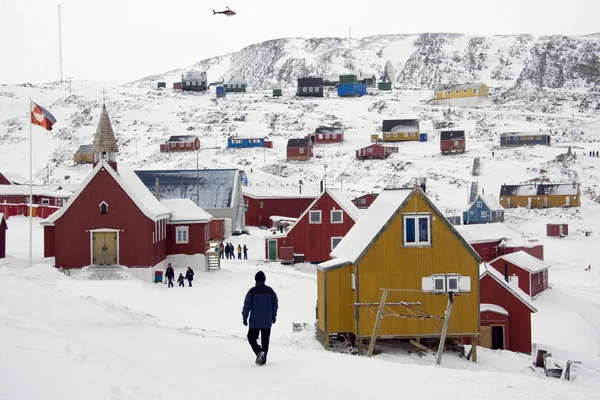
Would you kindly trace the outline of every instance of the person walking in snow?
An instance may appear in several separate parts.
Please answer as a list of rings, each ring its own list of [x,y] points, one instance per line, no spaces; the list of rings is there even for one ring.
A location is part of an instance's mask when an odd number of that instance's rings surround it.
[[[238,244],[237,251],[238,255],[238,259],[241,259],[242,248],[240,244]]]
[[[188,267],[187,269],[185,278],[187,279],[189,284],[188,286],[191,287],[192,285],[193,278],[194,274],[194,271],[190,268],[192,267]]]
[[[247,254],[248,249],[246,245],[244,245],[243,248],[244,259],[248,260],[246,259],[248,259]]]
[[[272,325],[275,324],[278,310],[278,299],[274,290],[265,284],[266,278],[265,274],[261,270],[255,274],[255,286],[249,289],[245,297],[242,311],[243,323],[244,326],[249,326],[247,337],[249,343],[256,357],[255,364],[262,365],[266,364],[269,347],[271,329]],[[257,342],[259,335],[261,339],[261,346]]]
[[[179,287],[184,287],[184,277],[182,273],[180,273],[177,282],[178,280]]]
[[[171,265],[171,263],[168,263],[168,267],[167,267],[165,275],[168,281],[168,288],[170,288],[174,286],[173,280],[174,278],[174,271]]]
[[[223,254],[225,249],[223,244],[222,242],[218,245],[219,249],[219,256],[222,260],[224,258],[224,254]]]

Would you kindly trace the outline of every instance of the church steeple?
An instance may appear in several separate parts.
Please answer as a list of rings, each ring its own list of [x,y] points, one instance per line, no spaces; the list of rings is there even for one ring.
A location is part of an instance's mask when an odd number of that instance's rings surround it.
[[[118,150],[117,144],[113,130],[108,113],[104,103],[100,116],[92,147],[92,151],[94,155],[94,166],[102,159],[106,161],[116,169],[116,154]]]

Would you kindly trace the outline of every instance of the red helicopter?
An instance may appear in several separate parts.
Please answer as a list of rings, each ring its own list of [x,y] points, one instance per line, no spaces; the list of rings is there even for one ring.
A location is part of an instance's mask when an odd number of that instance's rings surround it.
[[[228,7],[226,7],[227,9],[223,11],[220,11],[216,12],[213,8],[213,15],[218,14],[225,14],[227,16],[232,16],[237,14]]]

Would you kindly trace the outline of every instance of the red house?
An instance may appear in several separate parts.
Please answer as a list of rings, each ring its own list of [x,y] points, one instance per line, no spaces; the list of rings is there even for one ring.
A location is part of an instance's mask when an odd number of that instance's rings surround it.
[[[304,262],[319,263],[330,259],[330,253],[352,227],[364,212],[360,210],[347,198],[339,192],[324,190],[309,206],[287,232],[281,235],[276,235],[266,238],[265,247],[265,256],[267,260],[280,260],[284,262],[289,262],[289,254],[296,255],[303,255]],[[282,248],[288,248],[288,256],[284,259],[280,254]]]
[[[516,281],[512,282],[495,269],[483,262],[480,267],[480,323],[481,329],[479,341],[479,345],[492,349],[501,349],[529,354],[532,350],[531,335],[531,314],[537,311],[527,294],[520,289]]]
[[[6,256],[6,237],[7,223],[4,214],[0,213],[0,258],[5,258]]]
[[[568,224],[564,223],[556,224],[549,223],[546,225],[547,229],[547,236],[552,237],[561,237],[568,236]]]
[[[375,159],[386,159],[392,154],[398,152],[398,148],[391,146],[383,146],[379,144],[373,144],[366,147],[356,150],[356,159],[360,160]]]
[[[480,256],[484,262],[489,262],[501,255],[520,251],[524,251],[543,261],[543,245],[536,239],[528,237],[502,223],[487,223],[484,224],[455,225],[456,229],[475,250]]]
[[[313,148],[311,140],[308,138],[296,138],[294,139],[289,139],[287,145],[287,161],[308,161],[313,155]]]
[[[370,193],[357,197],[351,201],[357,208],[362,209],[366,209],[374,202],[378,195],[373,193]]]
[[[490,265],[503,274],[511,279],[516,281],[521,289],[530,296],[533,297],[548,288],[548,272],[549,264],[523,251],[519,251],[500,256],[490,262]]]
[[[197,136],[189,135],[178,135],[174,136],[171,136],[166,143],[160,145],[160,152],[175,152],[192,151],[196,151],[200,149],[200,141]]]
[[[270,217],[277,216],[292,218],[298,218],[317,197],[317,193],[309,192],[305,188],[303,194],[301,189],[290,186],[243,186],[243,195],[246,208],[246,226],[270,226]]]
[[[19,174],[17,173],[8,173],[4,172],[4,173],[0,172],[0,185],[23,185],[27,183],[27,180]]]
[[[306,137],[310,138],[311,142],[315,144],[338,143],[342,143],[344,140],[344,132],[342,128],[332,127],[325,127],[321,126],[321,127],[316,128],[315,133],[309,135]]]
[[[69,268],[80,268],[91,265],[99,266],[116,265],[131,267],[131,271],[139,277],[152,279],[154,270],[163,270],[166,262],[173,262],[174,267],[190,265],[206,270],[205,250],[211,216],[199,208],[189,200],[166,200],[160,203],[127,164],[116,163],[115,158],[118,149],[106,108],[103,107],[93,145],[94,159],[94,168],[64,207],[40,223],[44,226],[44,257],[54,257],[54,266]],[[193,259],[182,257],[167,259],[169,255],[193,255]]]

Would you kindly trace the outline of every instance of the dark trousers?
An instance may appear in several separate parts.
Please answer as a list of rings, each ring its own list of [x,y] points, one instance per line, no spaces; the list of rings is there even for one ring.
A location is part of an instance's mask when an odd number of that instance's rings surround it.
[[[168,286],[169,288],[174,286],[173,279],[173,277],[168,277]]]
[[[268,353],[271,328],[260,329],[258,328],[249,328],[247,336],[248,341],[254,353],[257,354],[262,351],[266,354]],[[261,339],[261,345],[259,346],[257,342],[260,333]]]
[[[189,285],[190,288],[192,285],[192,279],[188,279]]]
[[[184,287],[184,282],[182,279],[180,282],[179,280],[179,285],[180,287]]]
[[[244,252],[244,259],[247,259],[247,252]]]

